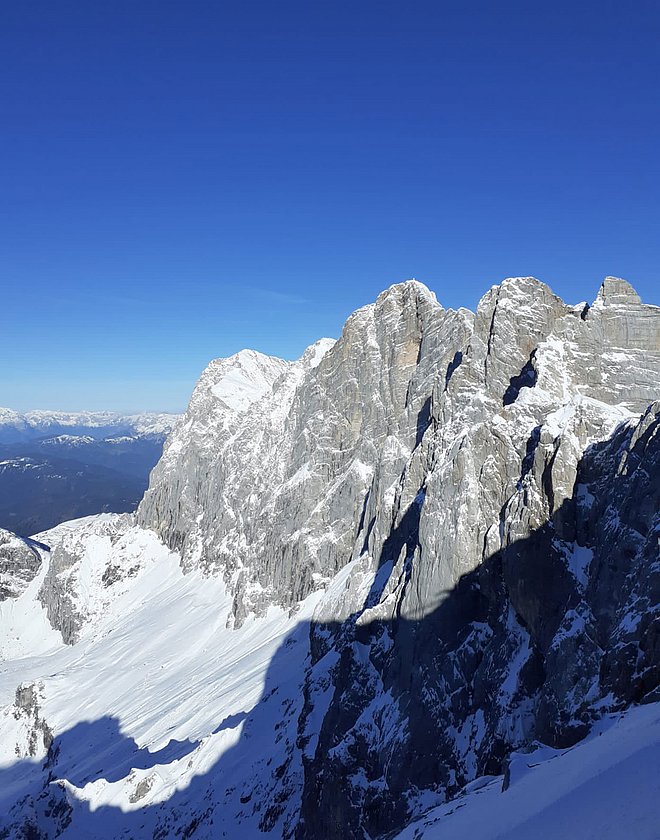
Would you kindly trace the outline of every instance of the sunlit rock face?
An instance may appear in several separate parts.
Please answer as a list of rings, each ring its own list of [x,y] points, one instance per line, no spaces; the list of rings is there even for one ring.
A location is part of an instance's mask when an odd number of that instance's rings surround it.
[[[189,420],[174,435],[139,512],[139,521],[182,550],[184,566],[221,571],[235,596],[232,620],[238,624],[275,601],[289,607],[348,567],[341,588],[322,600],[312,630],[313,664],[306,683],[307,713],[318,720],[316,679],[335,686],[313,752],[307,747],[300,837],[358,836],[363,829],[375,836],[406,818],[422,790],[446,797],[480,773],[499,772],[510,749],[535,739],[567,745],[583,735],[598,706],[637,701],[657,684],[657,539],[654,530],[658,508],[657,408],[646,409],[657,396],[660,379],[660,309],[644,305],[626,281],[606,277],[593,305],[568,306],[534,278],[512,278],[486,292],[476,312],[444,310],[425,286],[413,281],[392,287],[349,319],[339,341],[290,366],[249,407],[232,416],[230,433],[213,431],[191,473],[191,427],[204,421],[192,403]],[[630,618],[633,603],[645,605],[643,621]],[[217,408],[204,404],[204,416],[212,419]],[[328,677],[327,659],[339,656]],[[643,511],[632,500],[647,498]]]
[[[23,593],[29,584],[36,576],[41,566],[41,558],[37,550],[31,547],[30,542],[22,539],[7,531],[0,529],[0,601],[16,598]]]
[[[13,831],[41,824],[43,836],[261,836],[262,832],[297,840],[389,837],[481,776],[501,776],[504,789],[515,775],[510,756],[539,742],[562,749],[577,743],[604,714],[660,699],[660,308],[644,305],[626,281],[606,277],[593,304],[567,305],[534,278],[511,278],[487,291],[475,312],[447,310],[416,280],[393,286],[349,318],[338,341],[322,339],[294,363],[247,351],[210,363],[169,440],[136,517],[101,517],[61,526],[37,537],[51,548],[10,555],[4,566],[17,607],[0,611],[0,626],[10,628],[0,648],[12,667],[0,687],[8,704],[0,725],[0,757],[9,767],[13,748],[30,783],[8,810]],[[83,718],[60,699],[68,694],[89,697]],[[99,745],[99,762],[85,757],[85,738]],[[43,779],[28,760],[44,760]],[[3,753],[3,725],[12,737]]]
[[[326,582],[358,553],[374,505],[385,518],[393,512],[395,485],[429,424],[431,396],[440,367],[444,377],[457,351],[470,334],[473,317],[469,312],[445,312],[425,286],[412,282],[393,287],[349,318],[339,342],[324,340],[310,348],[299,362],[287,365],[255,355],[252,365],[269,363],[273,376],[272,386],[246,408],[229,406],[214,394],[217,378],[215,363],[204,373],[184,421],[171,438],[137,516],[141,525],[155,529],[169,544],[182,550],[184,566],[221,570],[236,593],[235,617],[240,623],[250,611],[261,611],[272,602],[292,605]],[[243,364],[240,355],[225,362],[233,368]]]
[[[427,288],[414,280],[393,287],[350,317],[338,342],[320,341],[299,362],[288,363],[248,351],[212,363],[202,376],[185,417],[171,437],[138,514],[139,524],[157,531],[171,547],[181,550],[184,567],[221,571],[235,593],[235,618],[239,621],[275,601],[290,606],[326,582],[352,559],[373,566],[387,560],[393,567],[385,596],[404,617],[417,618],[435,608],[446,590],[499,546],[503,504],[519,497],[521,481],[536,482],[526,493],[524,529],[541,525],[573,492],[577,462],[588,444],[609,435],[618,423],[641,412],[656,395],[660,376],[659,309],[644,305],[626,281],[606,278],[593,305],[568,306],[534,278],[512,278],[486,292],[476,312],[444,310]],[[414,547],[404,540],[394,558],[392,534],[406,517],[416,520]],[[412,555],[405,591],[392,595],[410,550]],[[541,454],[552,460],[545,488],[539,474]]]

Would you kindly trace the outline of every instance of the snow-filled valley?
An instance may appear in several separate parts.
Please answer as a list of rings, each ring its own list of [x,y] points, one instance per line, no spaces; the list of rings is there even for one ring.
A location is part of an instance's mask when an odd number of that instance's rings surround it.
[[[338,342],[322,339],[294,363],[247,351],[211,363],[170,435],[137,514],[103,514],[66,522],[24,541],[0,530],[0,838],[236,838],[454,840],[660,837],[660,309],[643,304],[627,282],[607,277],[591,307],[567,305],[532,278],[513,278],[486,292],[476,312],[444,310],[429,290],[414,281],[394,286],[350,317]]]

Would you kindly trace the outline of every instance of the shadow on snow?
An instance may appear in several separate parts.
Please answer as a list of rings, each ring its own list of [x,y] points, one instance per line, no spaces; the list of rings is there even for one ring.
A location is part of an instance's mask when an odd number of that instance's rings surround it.
[[[227,747],[210,766],[203,765],[183,789],[166,789],[163,802],[140,807],[137,803],[167,775],[161,770],[174,762],[192,762],[203,743],[173,741],[152,753],[121,732],[117,719],[107,718],[80,724],[54,738],[44,763],[24,760],[0,771],[0,790],[12,788],[14,808],[0,823],[0,837],[50,838],[70,825],[69,837],[97,838],[236,837],[238,818],[241,838],[260,837],[262,829],[304,838],[383,836],[388,828],[402,827],[406,820],[404,785],[450,790],[448,768],[454,759],[442,753],[434,701],[470,713],[491,703],[498,679],[485,642],[464,643],[474,637],[475,627],[489,627],[489,645],[497,633],[505,640],[502,609],[512,601],[522,605],[515,617],[532,642],[525,678],[531,693],[545,680],[544,655],[567,610],[576,607],[577,591],[564,559],[554,545],[558,532],[577,516],[573,499],[568,501],[539,529],[462,577],[454,589],[445,593],[435,611],[416,622],[400,618],[359,627],[356,613],[344,622],[322,626],[307,622],[296,625],[280,645],[269,664],[261,700],[252,708],[224,719],[209,736],[227,739]],[[360,651],[385,632],[394,642],[376,663],[383,689],[390,692],[403,716],[414,703],[417,711],[407,719],[408,747],[386,744],[389,772],[387,798],[363,802],[358,824],[347,818],[346,768],[339,761],[333,770],[333,738],[351,731],[365,707],[354,700],[368,680]],[[424,495],[422,490],[384,544],[373,585],[364,607],[378,602],[394,562],[405,548],[405,564],[411,564],[419,543],[419,524]],[[308,689],[310,641],[313,662],[318,662],[333,644],[339,653],[334,682],[348,690],[341,694],[337,687],[322,718],[317,721],[318,746],[302,759],[310,738],[305,733],[305,720],[310,711]],[[65,795],[62,779],[77,787],[117,782],[138,770],[130,796],[136,810],[106,805],[91,811],[86,803]],[[501,773],[510,744],[492,742],[476,773]],[[450,663],[468,673],[484,672],[481,682],[458,674],[456,696],[443,697],[438,687]],[[349,760],[363,764],[366,776],[377,778],[381,757],[358,753]],[[475,660],[461,665],[456,653],[463,651]],[[302,791],[306,804],[298,811]],[[582,727],[573,740],[587,733]],[[430,694],[433,702],[419,701]]]

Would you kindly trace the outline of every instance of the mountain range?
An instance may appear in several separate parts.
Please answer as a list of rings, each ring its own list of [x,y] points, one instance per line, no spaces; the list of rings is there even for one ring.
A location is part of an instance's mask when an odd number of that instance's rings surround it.
[[[164,441],[178,417],[170,414],[148,414],[124,416],[106,412],[73,413],[34,411],[23,414],[0,408],[0,526],[25,536],[50,528],[64,521],[101,512],[134,512],[147,487],[149,473],[160,457]]]
[[[0,533],[0,837],[7,838],[360,838],[511,840],[564,837],[657,840],[660,817],[660,385],[660,308],[644,304],[626,280],[607,277],[592,304],[568,305],[534,278],[511,278],[485,292],[475,312],[443,309],[430,289],[415,281],[394,285],[349,318],[338,341],[322,338],[294,363],[247,350],[208,365],[183,416],[172,429],[136,514],[104,514],[64,523],[26,539]]]

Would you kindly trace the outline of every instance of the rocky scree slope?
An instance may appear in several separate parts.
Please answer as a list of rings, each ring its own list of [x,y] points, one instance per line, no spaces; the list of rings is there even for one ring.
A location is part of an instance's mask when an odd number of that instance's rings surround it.
[[[173,712],[158,670],[141,686],[146,698],[121,693],[91,664],[125,637],[122,657],[132,662],[142,626],[150,626],[151,594],[169,604],[163,585],[187,594],[208,618],[213,592],[221,593],[212,626],[185,629],[197,672],[209,713],[248,714],[241,740],[207,770],[207,786],[193,782],[197,771],[172,762],[177,794],[164,801],[162,780],[131,800],[147,775],[133,774],[107,788],[78,786],[51,803],[53,785],[14,806],[15,827],[29,808],[44,836],[64,836],[91,816],[74,802],[122,802],[122,811],[140,807],[144,836],[216,836],[219,824],[248,836],[322,838],[389,836],[480,777],[502,774],[506,787],[511,755],[540,741],[561,749],[576,743],[598,718],[636,703],[660,701],[660,467],[660,308],[644,305],[626,281],[607,277],[592,305],[569,306],[533,278],[512,278],[486,292],[476,312],[444,310],[429,289],[414,281],[394,286],[350,317],[338,342],[322,340],[294,364],[247,351],[208,366],[186,413],[170,436],[136,518],[103,518],[41,535],[53,549],[21,597],[44,625],[39,652],[55,643],[49,631],[72,646],[63,652],[58,679],[73,680],[82,664],[87,692],[103,685],[104,713],[120,714],[138,733],[141,719],[156,717],[139,737],[157,750]],[[56,738],[72,721],[57,706],[48,680],[29,682],[50,666],[26,658],[10,671],[35,686],[35,722],[49,720],[42,746],[50,775],[64,773]],[[262,663],[263,699],[249,708],[223,703],[219,663],[237,648],[236,674],[247,652],[272,651]],[[207,755],[226,733],[201,722],[194,712],[195,754]],[[166,657],[174,697],[185,696],[190,655],[183,664]],[[252,635],[275,622],[268,648]],[[166,730],[181,739],[191,726],[181,719]],[[177,629],[183,600],[165,624]],[[256,755],[247,734],[261,732]],[[154,531],[176,555],[157,547]]]

